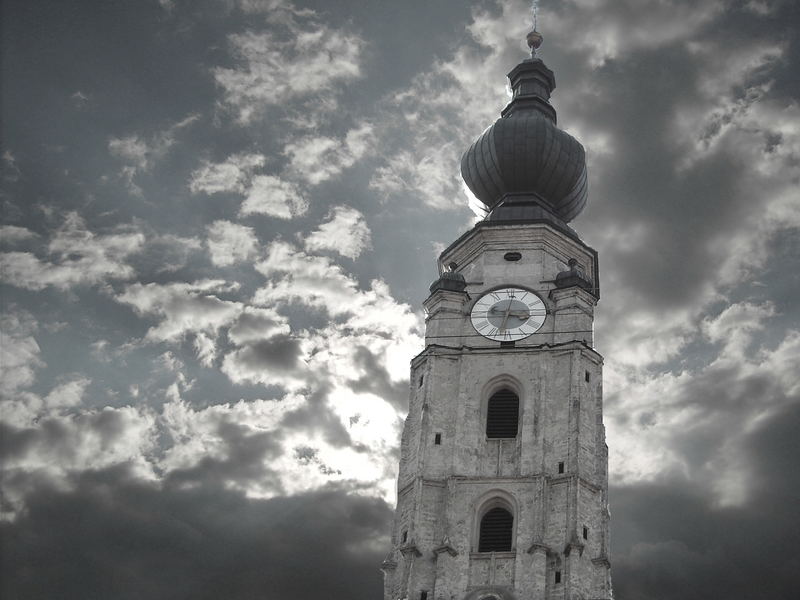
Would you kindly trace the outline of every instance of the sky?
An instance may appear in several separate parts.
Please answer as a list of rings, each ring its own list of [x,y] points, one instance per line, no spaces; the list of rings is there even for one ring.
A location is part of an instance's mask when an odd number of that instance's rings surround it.
[[[423,348],[424,301],[440,251],[477,222],[458,172],[461,154],[508,102],[505,73],[527,56],[524,38],[532,23],[528,1],[83,0],[75,2],[4,0],[2,7],[1,429],[0,596],[10,599],[380,598],[394,502],[400,431],[408,404],[408,361]],[[599,253],[602,296],[596,312],[595,346],[604,356],[604,401],[610,464],[612,577],[617,599],[794,598],[799,571],[800,417],[800,9],[794,0],[540,0],[538,24],[545,39],[540,55],[557,77],[552,101],[562,127],[586,146],[590,188],[588,208],[570,225]]]

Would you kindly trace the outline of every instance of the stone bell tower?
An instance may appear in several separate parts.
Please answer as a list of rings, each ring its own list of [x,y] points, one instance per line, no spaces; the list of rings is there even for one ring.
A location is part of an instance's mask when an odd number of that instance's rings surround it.
[[[439,277],[424,304],[427,314],[425,349],[412,360],[409,411],[403,430],[392,547],[384,563],[384,600],[534,600],[611,599],[608,529],[607,452],[602,412],[602,357],[593,348],[593,314],[599,298],[598,256],[568,224],[586,205],[587,187],[585,152],[580,143],[556,126],[556,112],[548,101],[555,84],[554,75],[535,54],[542,37],[533,31],[527,36],[532,55],[508,73],[514,96],[497,121],[475,141],[462,158],[462,174],[468,186],[487,209],[487,217],[445,249],[439,259]]]

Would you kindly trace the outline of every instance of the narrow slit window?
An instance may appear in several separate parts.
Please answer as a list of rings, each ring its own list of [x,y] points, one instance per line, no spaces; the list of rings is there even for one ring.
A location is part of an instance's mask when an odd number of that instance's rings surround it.
[[[479,552],[502,552],[511,551],[512,547],[513,515],[507,510],[500,507],[496,507],[486,512],[480,522]]]
[[[559,462],[558,465],[558,472],[559,474],[563,474],[564,472],[564,462]]]
[[[589,371],[585,371],[585,380],[586,382],[590,382],[590,377],[591,379],[590,373]]]
[[[418,387],[422,387],[424,380],[424,375],[421,375],[419,378],[418,383]]]
[[[502,389],[491,396],[488,402],[487,409],[486,434],[488,438],[515,438],[518,432],[519,412],[519,398],[514,392],[508,389]]]
[[[584,526],[583,529],[583,538],[584,540],[588,540],[588,534],[589,532],[588,527]]]
[[[556,571],[555,574],[554,580],[556,584],[562,583],[561,582],[561,571]]]
[[[403,543],[407,542],[408,534],[407,530],[402,532],[402,542]]]
[[[442,435],[441,433],[436,433],[434,439],[434,444],[437,445],[441,445]]]

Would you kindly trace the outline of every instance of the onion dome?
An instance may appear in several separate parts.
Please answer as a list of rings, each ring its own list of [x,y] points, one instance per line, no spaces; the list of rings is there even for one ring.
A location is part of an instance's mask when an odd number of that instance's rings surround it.
[[[441,289],[450,291],[463,292],[466,288],[466,282],[464,276],[455,270],[457,266],[454,262],[448,265],[448,270],[442,273],[439,279],[432,283],[429,289],[431,293]]]
[[[569,269],[558,273],[554,281],[555,287],[560,289],[577,286],[582,288],[592,293],[595,292],[593,282],[587,276],[583,268],[578,263],[577,259],[571,258],[568,262]]]
[[[556,112],[549,102],[550,95],[555,86],[554,74],[534,53],[541,43],[541,35],[534,31],[527,35],[533,56],[517,65],[508,75],[513,93],[512,99],[501,113],[501,117],[478,138],[462,157],[461,170],[465,182],[476,197],[489,211],[488,220],[518,220],[545,219],[564,225],[578,215],[586,204],[588,192],[585,153],[583,146],[571,136],[556,127]]]

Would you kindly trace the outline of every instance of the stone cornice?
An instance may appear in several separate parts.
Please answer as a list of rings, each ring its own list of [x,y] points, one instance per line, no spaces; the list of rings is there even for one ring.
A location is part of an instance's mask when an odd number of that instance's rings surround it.
[[[389,560],[384,560],[381,565],[381,570],[385,572],[388,571],[392,571],[397,568],[397,564],[395,561]]]
[[[592,559],[592,562],[594,565],[601,566],[608,568],[610,568],[610,562],[607,556],[601,556],[596,558]]]
[[[408,558],[409,556],[418,557],[422,557],[422,552],[418,548],[416,544],[412,541],[404,545],[399,547],[398,550],[402,553],[404,557]]]
[[[442,544],[434,549],[433,552],[438,556],[444,553],[446,553],[453,557],[457,556],[459,554],[451,545],[447,544]]]
[[[572,540],[566,544],[563,554],[566,556],[569,556],[573,550],[577,550],[579,556],[582,556],[585,546],[581,543],[575,540]]]
[[[542,552],[545,554],[551,553],[551,548],[547,545],[541,542],[535,541],[531,545],[527,551],[529,554],[533,554],[537,552]]]

